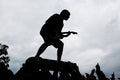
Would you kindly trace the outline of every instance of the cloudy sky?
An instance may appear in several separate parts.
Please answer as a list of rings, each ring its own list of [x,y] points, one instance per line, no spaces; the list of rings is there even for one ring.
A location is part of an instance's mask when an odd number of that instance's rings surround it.
[[[45,22],[52,14],[56,13],[60,13],[62,9],[68,9],[71,13],[70,19],[69,20],[64,22],[64,26],[63,31],[70,31],[68,30],[77,31],[79,35],[72,35],[67,38],[65,38],[62,40],[64,43],[64,49],[62,59],[64,61],[70,61],[78,64],[78,65],[80,69],[81,73],[90,72],[95,66],[98,62],[101,66],[101,69],[109,75],[114,72],[118,75],[119,73],[120,75],[120,66],[119,62],[120,58],[120,23],[119,25],[120,19],[120,0],[0,0],[0,42],[9,46],[8,52],[11,60],[10,63],[10,69],[12,69],[15,73],[20,68],[27,58],[35,55],[38,49],[43,42],[43,41],[42,37],[38,34],[42,26]],[[41,56],[42,57],[56,60],[56,51],[57,51],[53,46],[49,46],[46,50]]]

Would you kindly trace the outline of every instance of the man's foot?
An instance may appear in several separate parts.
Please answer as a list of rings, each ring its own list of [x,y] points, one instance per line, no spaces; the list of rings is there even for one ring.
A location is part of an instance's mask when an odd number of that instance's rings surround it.
[[[35,59],[38,61],[40,61],[42,58],[38,56],[35,56]]]
[[[36,55],[34,56],[37,58],[40,56]]]

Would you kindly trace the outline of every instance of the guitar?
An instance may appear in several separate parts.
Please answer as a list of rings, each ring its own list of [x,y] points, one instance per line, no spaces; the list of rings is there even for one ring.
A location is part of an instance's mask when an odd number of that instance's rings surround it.
[[[73,31],[69,31],[67,32],[62,32],[62,34],[72,34],[70,33],[74,34],[78,34],[78,33]]]
[[[65,37],[67,37],[71,34],[78,34],[78,33],[73,31],[69,31],[67,32],[61,32],[61,34],[59,34],[57,33],[53,39],[61,39]]]

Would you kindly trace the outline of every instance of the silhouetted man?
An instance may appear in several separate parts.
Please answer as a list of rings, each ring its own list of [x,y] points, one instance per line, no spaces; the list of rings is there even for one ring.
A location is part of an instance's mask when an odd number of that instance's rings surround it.
[[[68,37],[71,33],[76,34],[76,32],[69,32],[71,31],[65,32],[61,32],[64,25],[63,22],[64,20],[68,20],[70,16],[70,12],[69,11],[64,9],[60,14],[55,14],[50,17],[43,26],[40,32],[40,33],[44,40],[44,42],[40,48],[39,49],[36,56],[34,57],[39,57],[39,55],[41,55],[44,50],[49,46],[52,45],[56,48],[58,48],[57,53],[57,61],[59,62],[61,59],[62,54],[63,50],[64,43],[63,45],[63,42],[59,39],[62,39],[64,37]]]

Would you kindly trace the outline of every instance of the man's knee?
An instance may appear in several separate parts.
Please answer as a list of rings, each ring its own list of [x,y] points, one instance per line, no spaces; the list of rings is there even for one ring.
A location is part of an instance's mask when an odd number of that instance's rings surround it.
[[[64,45],[63,42],[59,42],[53,45],[55,46],[53,47],[58,48],[63,48]]]
[[[63,42],[59,42],[57,49],[58,48],[63,48],[64,44]]]
[[[63,47],[64,45],[63,41],[62,43],[61,41],[60,46]]]

